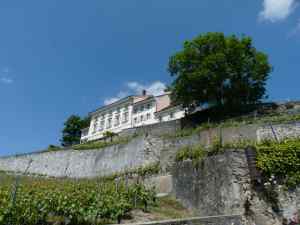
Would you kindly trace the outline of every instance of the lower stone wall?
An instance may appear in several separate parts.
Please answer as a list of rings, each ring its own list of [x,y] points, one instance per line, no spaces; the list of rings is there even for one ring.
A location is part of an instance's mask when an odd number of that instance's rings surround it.
[[[264,225],[282,225],[283,218],[290,222],[300,213],[300,188],[293,190],[288,190],[278,188],[277,192],[279,193],[278,204],[279,210],[274,211],[271,203],[267,201],[263,192],[251,184],[250,174],[245,153],[243,150],[236,151],[228,150],[224,154],[208,157],[197,167],[190,161],[185,161],[175,164],[172,172],[173,178],[173,195],[184,204],[183,205],[192,210],[199,216],[229,215],[236,214],[247,215],[247,224]]]
[[[191,161],[185,161],[175,164],[172,172],[174,193],[177,198],[181,200],[186,207],[196,210],[196,214],[200,216],[209,216],[222,215],[241,214],[245,213],[244,205],[245,197],[243,186],[250,179],[247,161],[244,151],[227,151],[225,154],[209,157],[203,161],[197,168]]]
[[[244,224],[242,221],[242,216],[240,215],[231,215],[229,216],[225,216],[205,217],[199,217],[183,219],[175,220],[170,220],[155,222],[150,222],[142,223],[130,224],[133,225],[240,225]]]

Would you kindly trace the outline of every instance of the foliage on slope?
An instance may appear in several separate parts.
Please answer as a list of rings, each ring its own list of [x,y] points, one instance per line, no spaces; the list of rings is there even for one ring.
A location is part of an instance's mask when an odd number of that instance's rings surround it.
[[[127,185],[122,181],[117,183],[111,182],[85,181],[58,180],[30,179],[26,178],[21,181],[16,193],[14,195],[13,181],[11,177],[2,178],[0,186],[0,225],[14,224],[15,225],[26,225],[53,224],[59,221],[68,221],[72,224],[94,224],[113,223],[119,221],[129,213],[132,209],[141,208],[147,211],[147,207],[154,203],[155,199],[155,195],[154,191],[140,184],[135,184]]]

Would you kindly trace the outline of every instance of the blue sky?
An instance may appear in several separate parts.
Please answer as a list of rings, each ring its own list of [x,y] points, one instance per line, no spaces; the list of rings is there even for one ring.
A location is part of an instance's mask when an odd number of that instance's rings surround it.
[[[64,120],[71,114],[84,115],[103,104],[114,100],[127,94],[137,92],[144,88],[154,93],[160,92],[164,85],[172,81],[166,70],[169,56],[181,49],[184,40],[191,39],[201,33],[212,31],[220,31],[229,34],[245,34],[253,37],[255,46],[269,55],[274,70],[268,84],[268,94],[272,100],[300,99],[299,85],[300,81],[299,69],[300,49],[300,8],[296,0],[254,0],[248,1],[226,0],[162,0],[90,0],[86,1],[68,0],[35,1],[30,0],[2,0],[0,6],[0,155],[14,154],[42,149],[51,144],[58,144]]]

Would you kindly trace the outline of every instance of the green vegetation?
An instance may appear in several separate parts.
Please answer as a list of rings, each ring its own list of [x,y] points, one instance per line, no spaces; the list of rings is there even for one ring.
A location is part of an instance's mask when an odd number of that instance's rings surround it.
[[[185,42],[183,50],[170,57],[169,66],[168,70],[172,76],[175,76],[175,80],[170,88],[172,92],[174,101],[187,107],[192,109],[200,104],[206,104],[231,108],[238,109],[239,106],[256,103],[265,97],[265,86],[272,68],[268,61],[267,55],[257,50],[254,46],[251,38],[244,36],[240,38],[234,35],[226,36],[222,33],[209,33],[200,35],[193,40]]]
[[[127,170],[123,172],[119,173],[116,173],[108,177],[105,178],[107,179],[114,179],[120,177],[129,177],[138,176],[143,178],[149,176],[151,176],[157,174],[161,171],[161,168],[159,162],[158,163],[154,163],[146,166],[142,166],[135,169]]]
[[[49,145],[46,151],[58,151],[63,149],[59,146],[53,145]]]
[[[26,177],[21,178],[17,190],[16,195],[11,193],[14,181],[13,177],[3,175],[0,178],[1,183],[0,188],[0,225],[9,225],[7,224],[22,225],[57,224],[67,224],[66,220],[73,225],[114,223],[120,222],[122,218],[130,216],[130,212],[134,209],[143,209],[145,212],[155,201],[155,193],[152,189],[148,189],[141,184],[136,184],[126,185],[124,181],[112,182],[101,182],[89,180],[81,181],[51,179],[34,179]]]
[[[207,150],[206,150],[200,145],[196,145],[194,146],[188,146],[184,147],[177,152],[175,159],[176,162],[178,162],[186,160],[192,160],[194,166],[198,166],[207,155]]]
[[[76,145],[72,146],[73,149],[78,150],[86,150],[97,149],[101,149],[110,146],[117,145],[126,144],[132,140],[132,139],[136,137],[135,134],[134,136],[128,137],[118,137],[113,140],[112,138],[112,140],[108,142],[104,140],[97,141],[93,141]]]
[[[300,183],[300,139],[287,139],[279,143],[272,141],[266,141],[260,144],[256,144],[257,154],[257,166],[263,171],[263,175],[268,178],[275,177],[280,182],[287,185],[289,187],[294,187]]]
[[[191,212],[190,212],[185,208],[175,199],[171,197],[167,196],[168,197],[163,197],[158,199],[157,201],[157,205],[153,205],[150,209],[151,213],[154,218],[152,219],[156,221],[158,220],[175,219],[179,219],[191,217],[193,216]]]
[[[112,142],[114,137],[119,135],[115,133],[110,131],[107,131],[103,134],[104,136],[105,141],[106,139],[110,139],[111,143]]]
[[[161,172],[161,169],[159,161],[158,163],[154,163],[146,166],[142,166],[135,169],[126,170],[126,171],[118,173],[105,177],[104,177],[100,179],[107,180],[114,180],[118,178],[130,178],[136,176],[143,178],[158,174]]]

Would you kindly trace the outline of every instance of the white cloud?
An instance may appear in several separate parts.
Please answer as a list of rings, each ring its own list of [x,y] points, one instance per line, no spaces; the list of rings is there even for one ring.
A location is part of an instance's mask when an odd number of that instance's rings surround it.
[[[147,90],[147,94],[156,96],[159,95],[163,94],[165,89],[166,89],[166,85],[164,83],[160,81],[156,81],[152,83],[147,85],[139,83],[140,82],[132,81],[134,82],[129,82],[125,84],[126,90],[120,92],[114,97],[107,98],[104,100],[104,104],[107,105],[117,101],[127,96],[132,94],[135,95],[141,95],[143,90]]]
[[[129,94],[125,92],[120,91],[122,92],[119,92],[117,96],[108,98],[107,97],[104,101],[104,105],[108,105],[113,103],[127,96]]]
[[[165,89],[166,89],[166,85],[160,81],[156,81],[148,85],[144,85],[137,82],[129,82],[126,84],[129,89],[136,94],[141,94],[143,90],[146,90],[148,94],[156,96],[159,95],[163,94]]]
[[[6,84],[10,84],[14,82],[14,80],[8,77],[1,77],[0,80],[0,82]]]
[[[296,2],[296,0],[263,0],[263,10],[261,11],[259,16],[261,20],[264,20],[272,22],[277,22],[286,19],[292,12],[296,7],[298,5]]]
[[[0,69],[0,83],[7,84],[11,84],[15,81],[8,75],[12,72],[11,71],[8,67],[4,67]]]

